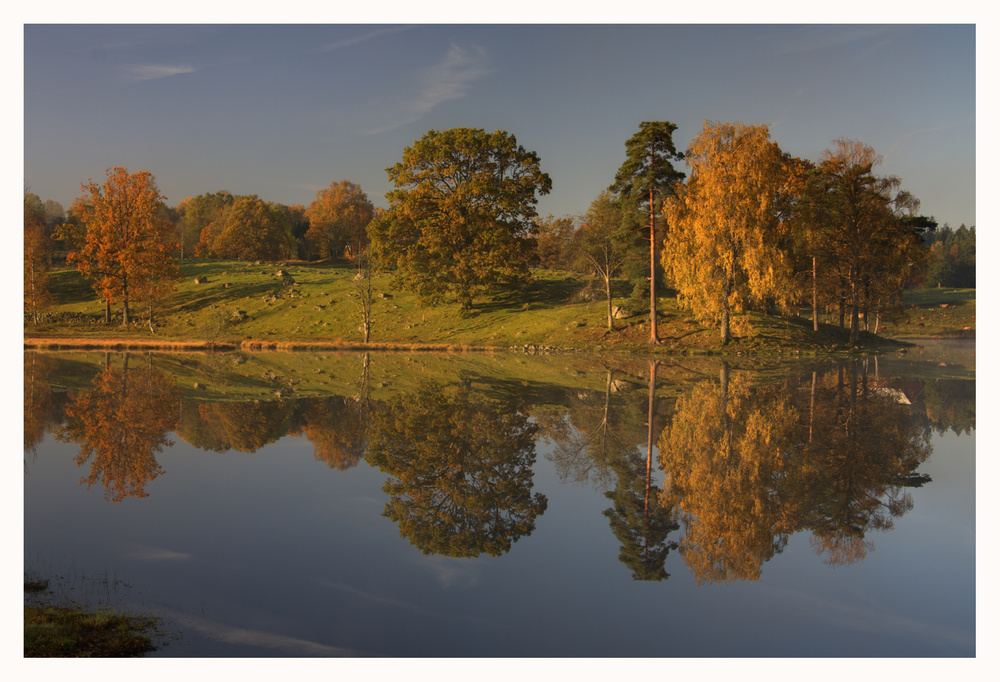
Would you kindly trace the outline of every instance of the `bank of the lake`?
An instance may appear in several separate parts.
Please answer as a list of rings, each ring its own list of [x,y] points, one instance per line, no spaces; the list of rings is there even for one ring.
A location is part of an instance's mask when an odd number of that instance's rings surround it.
[[[751,315],[735,318],[733,343],[721,347],[718,329],[700,324],[668,294],[659,299],[657,329],[662,344],[651,348],[648,308],[627,298],[628,286],[622,281],[614,303],[622,309],[614,332],[606,328],[607,307],[600,291],[588,290],[587,282],[569,273],[535,270],[533,283],[523,291],[506,293],[477,301],[473,310],[464,312],[453,302],[423,307],[413,293],[390,289],[387,274],[373,278],[374,303],[370,343],[363,343],[356,271],[349,266],[324,263],[273,263],[185,260],[176,292],[156,310],[154,332],[149,329],[147,311],[140,305],[132,306],[136,321],[126,328],[120,324],[120,307],[112,324],[104,324],[102,303],[75,269],[53,271],[51,285],[54,301],[39,324],[24,324],[25,347],[58,349],[215,350],[512,350],[532,352],[572,351],[690,353],[786,353],[825,354],[883,350],[902,347],[896,339],[911,337],[975,337],[975,290],[936,289],[907,291],[904,317],[880,324],[886,328],[878,335],[867,333],[856,347],[848,343],[848,334],[832,319],[822,321],[820,332],[813,332],[810,318]]]

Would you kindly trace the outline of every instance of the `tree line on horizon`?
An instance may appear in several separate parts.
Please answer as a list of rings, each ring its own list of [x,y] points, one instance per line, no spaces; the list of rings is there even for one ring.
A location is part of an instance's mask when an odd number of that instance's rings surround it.
[[[553,186],[536,153],[525,149],[510,132],[463,128],[429,132],[404,151],[401,161],[386,170],[394,188],[387,195],[389,210],[376,209],[359,185],[342,179],[321,190],[309,206],[289,206],[222,191],[187,198],[168,208],[149,170],[130,173],[124,167],[108,168],[104,184],[88,181],[68,211],[25,190],[24,305],[26,319],[35,322],[51,300],[46,284],[54,255],[76,266],[105,303],[105,320],[110,323],[112,303],[122,307],[122,324],[130,324],[135,306],[144,307],[152,331],[156,306],[173,291],[180,259],[191,257],[230,260],[354,260],[361,273],[364,254],[374,267],[392,273],[391,286],[413,290],[425,304],[453,300],[468,311],[479,297],[526,286],[535,267],[579,272],[604,291],[608,329],[615,329],[612,297],[623,281],[632,287],[624,307],[650,311],[650,343],[657,343],[657,289],[669,291],[699,319],[718,325],[723,345],[732,339],[736,317],[748,310],[787,314],[811,307],[815,330],[820,310],[836,311],[841,327],[849,326],[851,342],[900,310],[903,286],[928,283],[944,286],[975,286],[975,228],[945,229],[935,238],[936,220],[919,214],[919,201],[901,187],[900,178],[875,173],[882,159],[869,145],[853,140],[837,139],[817,162],[792,157],[771,140],[767,125],[707,122],[683,153],[673,144],[674,123],[643,122],[626,143],[626,159],[611,182],[582,216],[538,217],[535,206]],[[689,175],[674,167],[684,161]]]

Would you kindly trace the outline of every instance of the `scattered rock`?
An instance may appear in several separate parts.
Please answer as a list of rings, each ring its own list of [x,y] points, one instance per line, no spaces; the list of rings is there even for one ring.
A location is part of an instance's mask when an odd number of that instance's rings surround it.
[[[203,383],[195,382],[193,387],[197,390],[206,390],[207,386]]]
[[[207,276],[196,276],[194,279],[194,283],[197,284],[204,284],[209,282]]]

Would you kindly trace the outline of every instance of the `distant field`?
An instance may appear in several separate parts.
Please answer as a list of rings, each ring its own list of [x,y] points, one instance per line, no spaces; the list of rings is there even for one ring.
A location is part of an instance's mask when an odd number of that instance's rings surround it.
[[[99,341],[111,337],[181,347],[190,342],[235,344],[247,347],[272,347],[283,344],[358,344],[363,340],[354,269],[347,265],[304,263],[259,263],[186,260],[181,265],[182,276],[172,297],[156,310],[155,334],[150,332],[142,305],[133,306],[133,315],[139,320],[126,330],[120,324],[120,307],[113,308],[117,317],[110,326],[104,325],[102,304],[74,269],[53,272],[51,288],[57,303],[49,310],[57,321],[25,326],[25,336]],[[375,299],[371,340],[374,345],[511,348],[540,347],[635,350],[648,348],[649,328],[648,309],[638,309],[616,323],[616,332],[606,331],[606,302],[579,296],[586,282],[568,273],[534,270],[534,282],[524,290],[476,300],[474,310],[463,313],[455,302],[422,307],[414,294],[388,289],[388,276],[374,277]],[[804,318],[770,317],[754,313],[737,319],[734,330],[737,342],[726,351],[768,352],[773,351],[829,352],[846,349],[846,333],[832,325],[822,325],[818,335]],[[933,290],[907,293],[907,305],[916,305],[908,320],[889,326],[888,336],[960,334],[965,326],[974,326],[975,290]],[[719,350],[718,329],[700,324],[669,295],[659,301],[658,331],[665,349]]]
[[[887,329],[885,333],[896,338],[919,337],[954,337],[967,338],[975,336],[976,322],[976,289],[940,288],[908,289],[904,294],[904,313],[900,319],[886,324]]]

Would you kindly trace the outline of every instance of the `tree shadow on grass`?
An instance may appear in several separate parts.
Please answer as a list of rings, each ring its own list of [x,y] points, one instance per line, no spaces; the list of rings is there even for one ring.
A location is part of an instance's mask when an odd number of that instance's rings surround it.
[[[476,303],[473,309],[483,312],[495,312],[505,310],[520,309],[526,306],[535,309],[551,309],[565,304],[571,301],[574,295],[581,289],[582,283],[574,279],[568,279],[554,280],[536,280],[519,290],[499,293],[495,295],[491,299]]]

